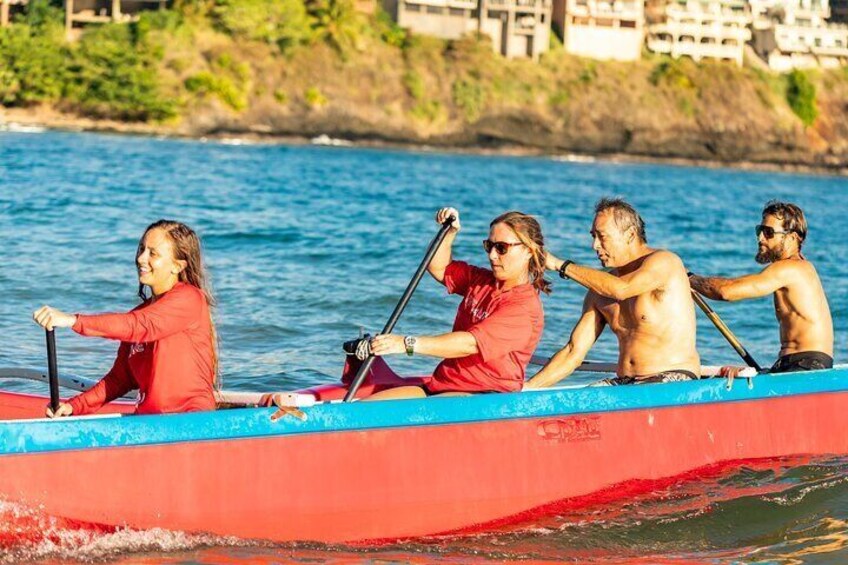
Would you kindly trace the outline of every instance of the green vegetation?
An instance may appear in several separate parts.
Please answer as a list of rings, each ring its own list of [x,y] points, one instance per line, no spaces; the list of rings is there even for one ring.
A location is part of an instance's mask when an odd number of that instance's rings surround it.
[[[173,103],[160,94],[158,65],[162,57],[161,47],[147,40],[144,31],[151,28],[144,18],[136,27],[112,25],[91,29],[77,44],[65,44],[62,13],[43,0],[33,0],[25,19],[0,31],[0,100],[6,106],[25,106],[37,103],[60,102],[88,116],[129,120],[160,120],[176,115],[176,109]]]
[[[312,30],[306,8],[302,0],[218,0],[213,10],[215,22],[221,29],[234,37],[265,42],[277,45],[283,53],[298,45],[306,43],[310,40]]]
[[[668,58],[661,61],[655,66],[651,72],[649,79],[650,83],[655,86],[659,86],[664,84],[675,88],[684,89],[689,89],[694,86],[684,67],[685,61],[678,59],[672,59]]]
[[[308,106],[315,109],[325,106],[328,101],[325,95],[318,88],[313,86],[307,89],[304,94],[304,98]]]
[[[130,26],[109,25],[96,28],[86,34],[74,48],[66,85],[66,94],[83,113],[91,116],[127,120],[160,120],[174,116],[177,111],[173,103],[161,94],[158,79],[158,63],[162,57],[162,52],[158,45],[148,43]]]
[[[786,99],[791,109],[801,120],[807,126],[811,126],[815,121],[818,116],[818,110],[816,102],[816,90],[815,86],[804,72],[799,70],[795,70],[787,75],[787,80]]]
[[[385,130],[416,141],[440,138],[468,144],[482,138],[585,151],[653,151],[666,155],[691,154],[735,158],[765,142],[780,148],[804,147],[807,137],[797,137],[799,123],[816,128],[827,143],[848,141],[848,69],[781,75],[726,63],[700,63],[647,53],[643,60],[631,63],[594,61],[568,55],[552,34],[551,49],[538,62],[506,59],[493,52],[490,38],[473,34],[451,42],[402,30],[376,4],[373,13],[357,11],[352,0],[176,0],[170,10],[144,12],[136,23],[87,26],[73,42],[65,40],[60,0],[30,0],[25,16],[0,31],[0,104],[7,107],[49,106],[95,118],[176,124],[184,116],[208,118],[193,121],[210,125],[238,114],[240,127],[276,128],[276,124],[309,123],[313,110],[328,109],[319,119],[350,115],[349,130],[377,138]]]
[[[475,121],[481,115],[486,98],[486,94],[482,85],[479,81],[471,78],[460,79],[453,83],[452,92],[453,100],[456,105],[462,112],[467,121]]]
[[[60,100],[63,94],[67,71],[66,59],[69,54],[62,44],[62,11],[48,4],[45,0],[32,0],[25,17],[14,25],[0,30],[0,104],[11,106],[23,106],[43,102],[54,102]]]

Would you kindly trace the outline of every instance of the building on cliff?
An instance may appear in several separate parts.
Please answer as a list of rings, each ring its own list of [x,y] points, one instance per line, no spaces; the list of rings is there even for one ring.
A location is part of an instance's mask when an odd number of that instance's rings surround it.
[[[83,25],[113,22],[129,22],[137,20],[139,12],[152,8],[165,9],[168,0],[65,0],[65,21],[66,33],[70,39],[75,35],[75,28]]]
[[[469,33],[478,33],[487,35],[491,38],[494,50],[509,58],[529,57],[535,60],[549,48],[551,24],[551,0],[383,0],[385,9],[399,25],[416,33],[431,35],[445,39],[457,39]]]
[[[648,25],[647,38],[647,48],[654,52],[668,54],[675,58],[686,56],[698,61],[705,59],[715,59],[733,61],[742,66],[745,43],[751,38],[750,24],[751,16],[747,5],[744,1],[730,0],[684,0],[670,2],[666,5],[660,21]]]
[[[753,27],[753,47],[757,54],[775,71],[786,72],[794,69],[817,68],[835,68],[848,63],[848,25],[835,23],[828,23],[827,19],[831,16],[830,7],[827,0],[751,0],[752,12],[754,16]]]
[[[562,39],[566,51],[576,55],[598,59],[631,60],[639,60],[644,42],[645,5],[643,0],[553,0],[552,21],[553,29]]]
[[[8,26],[11,20],[11,17],[15,11],[20,11],[27,4],[27,0],[0,0],[0,27],[4,27]]]

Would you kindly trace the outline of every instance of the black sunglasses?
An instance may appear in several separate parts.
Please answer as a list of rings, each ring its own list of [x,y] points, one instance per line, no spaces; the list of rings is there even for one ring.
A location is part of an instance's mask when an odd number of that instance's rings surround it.
[[[507,242],[494,242],[488,239],[483,241],[483,247],[486,253],[490,253],[493,248],[495,249],[498,255],[505,255],[513,246],[524,245],[520,242],[511,243]]]
[[[764,225],[757,225],[755,228],[755,232],[758,238],[762,234],[768,240],[772,239],[776,234],[786,235],[794,232],[791,231],[777,231],[772,227]]]

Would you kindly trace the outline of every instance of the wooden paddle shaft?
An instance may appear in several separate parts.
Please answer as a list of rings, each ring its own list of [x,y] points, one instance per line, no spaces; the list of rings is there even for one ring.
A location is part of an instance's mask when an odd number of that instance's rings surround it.
[[[698,292],[692,290],[692,297],[695,302],[740,356],[749,366],[754,368],[759,372],[763,370],[723,321]]]

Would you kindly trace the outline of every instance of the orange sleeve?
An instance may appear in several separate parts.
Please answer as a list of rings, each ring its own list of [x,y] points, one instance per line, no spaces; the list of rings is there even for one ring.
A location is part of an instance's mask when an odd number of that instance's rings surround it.
[[[183,331],[198,320],[202,307],[202,293],[197,289],[189,285],[182,285],[166,293],[153,303],[124,314],[79,315],[72,329],[81,335],[119,340],[123,342],[142,343],[153,342]]]
[[[89,414],[97,411],[104,405],[124,395],[128,392],[139,387],[128,369],[128,359],[131,347],[129,343],[121,343],[113,367],[96,385],[87,391],[69,400],[73,410],[73,415],[80,415]]]

